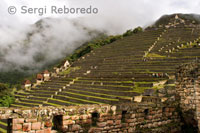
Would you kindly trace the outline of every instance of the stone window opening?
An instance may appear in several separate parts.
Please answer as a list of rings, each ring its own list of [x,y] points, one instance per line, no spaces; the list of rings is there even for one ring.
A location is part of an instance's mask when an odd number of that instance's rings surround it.
[[[149,114],[149,109],[145,109],[144,112],[144,118],[147,119],[147,117]]]
[[[92,126],[97,126],[97,121],[99,117],[99,113],[95,112],[93,113],[92,114]]]
[[[62,130],[62,126],[63,116],[61,115],[56,115],[58,116],[54,116],[53,119],[53,124],[52,122],[53,126],[52,124],[52,130],[61,131]]]
[[[7,119],[7,133],[12,133],[12,126],[13,124],[12,123],[13,119]]]
[[[162,115],[165,116],[166,107],[163,107],[162,110]]]
[[[162,109],[162,113],[164,113],[166,108],[167,107],[163,107]]]
[[[124,123],[125,123],[125,122],[127,111],[122,111],[122,115],[121,122]]]

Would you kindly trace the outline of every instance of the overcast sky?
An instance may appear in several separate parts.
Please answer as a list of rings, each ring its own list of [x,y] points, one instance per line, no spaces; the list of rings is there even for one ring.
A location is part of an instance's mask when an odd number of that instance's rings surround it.
[[[10,6],[16,6],[18,9],[22,6],[26,6],[34,8],[42,7],[47,6],[47,7],[54,6],[63,7],[61,6],[65,5],[69,7],[89,7],[87,6],[91,5],[94,7],[98,7],[99,11],[98,15],[95,16],[104,16],[108,18],[115,18],[117,21],[120,20],[134,21],[132,26],[135,26],[135,24],[139,24],[144,25],[158,18],[162,15],[164,14],[179,13],[179,12],[184,13],[200,13],[200,1],[198,0],[1,0],[0,7],[0,15],[1,19],[0,23],[3,24],[11,24],[19,22],[24,23],[33,23],[39,19],[43,17],[77,17],[77,15],[53,15],[49,13],[46,14],[42,16],[42,17],[36,14],[34,15],[29,14],[23,15],[19,13],[15,14],[17,15],[12,15],[8,14],[7,9]],[[119,23],[122,24],[124,23]]]

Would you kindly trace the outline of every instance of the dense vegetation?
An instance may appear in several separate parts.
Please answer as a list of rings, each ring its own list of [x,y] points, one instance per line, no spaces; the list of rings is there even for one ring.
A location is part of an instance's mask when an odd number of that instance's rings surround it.
[[[13,90],[11,88],[10,89],[8,85],[0,83],[0,107],[9,107],[10,105],[10,104],[14,102],[14,97],[12,93]]]

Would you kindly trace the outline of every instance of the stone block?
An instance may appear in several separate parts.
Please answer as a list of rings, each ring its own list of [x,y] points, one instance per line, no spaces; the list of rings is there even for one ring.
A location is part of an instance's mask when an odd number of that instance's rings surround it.
[[[77,125],[72,125],[72,131],[79,131],[81,128],[81,126],[76,124]]]
[[[23,126],[23,131],[26,132],[27,132],[31,130],[31,123],[24,123]]]
[[[153,118],[154,117],[150,115],[146,117],[148,118],[146,119],[152,120]]]
[[[99,127],[105,127],[107,124],[107,122],[98,122],[97,125]]]
[[[51,123],[53,122],[47,121],[44,123],[45,128],[46,127],[52,127],[53,124]]]
[[[82,124],[92,124],[92,120],[90,119],[86,119],[88,120],[82,120]]]
[[[78,120],[80,117],[77,115],[75,115],[70,118],[73,120]]]
[[[37,130],[36,133],[45,133],[44,130]]]
[[[27,133],[35,133],[35,130],[32,130]]]
[[[127,119],[126,122],[129,123],[135,122],[135,119]]]
[[[13,130],[21,130],[22,128],[22,124],[13,124],[12,127]]]
[[[23,124],[24,123],[24,119],[23,118],[19,118],[17,119],[13,119],[13,124]]]
[[[75,124],[75,121],[71,120],[64,120],[63,123],[63,125],[68,125]]]
[[[85,120],[88,119],[88,115],[81,115],[80,118],[81,120]]]
[[[12,133],[23,133],[20,131],[12,131]]]
[[[24,121],[28,123],[31,122],[29,123],[37,122],[37,118],[33,118],[35,119],[27,119]]]
[[[63,120],[66,120],[71,119],[71,116],[67,115],[68,116],[63,116]]]
[[[135,118],[137,116],[135,114],[131,114],[131,118]]]
[[[135,131],[134,128],[129,128],[128,131],[128,133],[133,133]]]
[[[116,120],[115,123],[116,125],[120,125],[121,124],[121,120]]]
[[[44,133],[51,133],[51,128],[46,128],[45,130],[44,128]]]
[[[114,121],[112,120],[108,120],[107,123],[108,126],[110,126],[114,124]]]
[[[41,124],[42,126],[41,122],[34,122],[36,123],[32,123],[32,125],[31,129],[34,130],[40,130],[41,128]]]
[[[135,125],[135,123],[129,123],[130,128],[131,127],[134,127]]]
[[[121,120],[122,119],[122,115],[117,115],[116,118],[117,120]]]

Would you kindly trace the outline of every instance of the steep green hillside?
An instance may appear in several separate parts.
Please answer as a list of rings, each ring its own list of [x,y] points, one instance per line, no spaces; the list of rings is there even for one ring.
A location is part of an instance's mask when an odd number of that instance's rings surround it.
[[[48,81],[29,90],[17,92],[15,96],[18,100],[11,106],[16,107],[25,107],[53,105],[54,106],[88,104],[100,104],[104,103],[111,104],[115,104],[121,101],[131,101],[134,96],[140,96],[140,95],[156,97],[157,96],[157,92],[164,88],[170,89],[174,90],[174,76],[176,68],[181,64],[192,61],[199,57],[200,49],[199,43],[200,41],[200,28],[197,23],[193,23],[191,19],[183,18],[181,16],[171,15],[169,21],[165,19],[166,24],[164,23],[152,26],[143,31],[136,34],[131,34],[128,36],[121,38],[108,45],[103,46],[96,49],[90,45],[84,47],[84,48],[68,58],[73,62],[71,67],[66,71],[59,73],[59,77],[52,77],[50,82]],[[153,93],[151,94],[147,94],[150,89]],[[162,20],[162,17],[158,22]],[[129,31],[126,33],[129,35]]]

